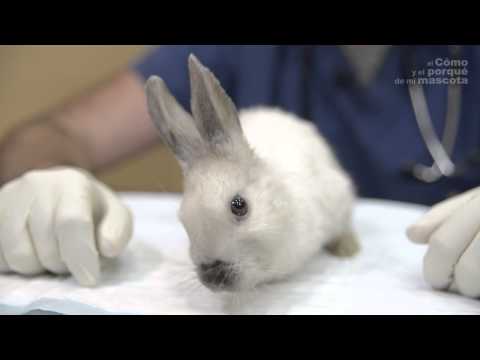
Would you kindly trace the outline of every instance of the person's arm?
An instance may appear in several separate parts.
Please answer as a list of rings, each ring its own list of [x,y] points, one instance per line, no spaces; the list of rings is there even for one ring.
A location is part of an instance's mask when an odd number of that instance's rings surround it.
[[[100,87],[46,115],[40,116],[13,130],[0,145],[0,185],[33,169],[47,168],[58,165],[70,165],[93,171],[126,157],[154,143],[157,139],[156,131],[148,117],[142,77],[132,70],[127,70]]]
[[[121,159],[157,141],[157,132],[148,115],[144,82],[150,75],[157,74],[162,76],[170,85],[174,94],[186,104],[189,98],[189,84],[187,75],[186,60],[190,52],[199,53],[201,57],[224,68],[224,57],[219,55],[216,47],[201,47],[173,46],[156,50],[133,67],[102,86],[48,114],[14,130],[0,148],[0,273],[40,274],[47,270],[57,274],[71,273],[81,285],[94,286],[100,281],[101,259],[118,257],[127,245],[133,232],[133,219],[129,210],[112,190],[94,178],[89,172]]]
[[[229,91],[232,83],[232,71],[229,58],[234,57],[239,47],[198,45],[160,46],[130,68],[106,83],[54,111],[52,111],[13,130],[0,145],[0,186],[32,169],[42,169],[60,165],[79,167],[93,172],[113,163],[121,160],[159,141],[157,132],[149,118],[144,90],[144,82],[150,75],[160,75],[166,82],[175,96],[185,108],[189,109],[189,84],[187,68],[187,58],[190,53],[194,53],[208,66],[216,72]]]

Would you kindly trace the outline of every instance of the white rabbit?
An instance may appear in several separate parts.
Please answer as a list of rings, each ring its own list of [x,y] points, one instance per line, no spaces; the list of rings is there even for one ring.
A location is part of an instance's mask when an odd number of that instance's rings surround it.
[[[171,149],[182,167],[184,178],[184,193],[179,212],[179,217],[190,239],[190,254],[201,282],[212,290],[240,291],[251,289],[262,283],[280,279],[298,270],[313,256],[325,248],[338,255],[351,256],[360,249],[351,229],[351,215],[355,194],[350,178],[337,162],[328,145],[312,124],[293,115],[274,108],[255,108],[242,111],[238,114],[233,103],[213,74],[196,59],[194,55],[189,56],[192,116],[181,107],[171,94],[161,78],[153,76],[148,79],[146,89],[149,110],[165,144]]]

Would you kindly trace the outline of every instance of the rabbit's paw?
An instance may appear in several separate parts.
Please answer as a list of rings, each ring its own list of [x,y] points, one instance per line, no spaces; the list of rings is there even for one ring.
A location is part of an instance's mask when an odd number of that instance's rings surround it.
[[[350,230],[344,233],[344,234],[337,238],[331,243],[326,246],[326,250],[331,254],[338,257],[351,257],[357,254],[360,250],[360,244],[356,235],[353,231]]]

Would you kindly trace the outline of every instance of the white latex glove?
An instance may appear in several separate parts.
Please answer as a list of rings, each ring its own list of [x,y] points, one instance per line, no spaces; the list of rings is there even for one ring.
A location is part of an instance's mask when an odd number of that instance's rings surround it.
[[[0,188],[0,272],[12,272],[28,275],[34,275],[47,271],[57,274],[71,273],[80,284],[86,286],[94,286],[99,282],[101,257],[113,258],[119,255],[125,247],[132,235],[133,223],[131,213],[120,201],[113,192],[86,172],[72,168],[53,168],[48,170],[32,171]]]
[[[476,298],[480,296],[480,187],[479,187],[439,203],[407,229],[407,235],[411,241],[417,243],[428,244],[428,249],[424,259],[423,270],[426,281],[433,287],[437,289],[447,289],[459,292],[463,295]]]

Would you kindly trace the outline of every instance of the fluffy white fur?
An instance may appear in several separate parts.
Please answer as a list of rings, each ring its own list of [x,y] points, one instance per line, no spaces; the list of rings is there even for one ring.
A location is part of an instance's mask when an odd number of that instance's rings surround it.
[[[279,279],[298,270],[326,245],[334,245],[349,252],[355,252],[356,243],[351,234],[350,224],[352,207],[355,196],[351,180],[338,163],[328,145],[312,124],[280,109],[260,107],[241,111],[238,117],[230,100],[211,73],[191,57],[190,66],[192,89],[192,103],[193,119],[177,107],[159,78],[149,80],[147,91],[151,113],[159,128],[163,138],[177,156],[184,171],[184,194],[179,216],[190,238],[192,259],[195,265],[220,261],[233,264],[237,277],[233,290],[250,289],[261,283]],[[249,203],[248,215],[240,219],[230,211],[230,202],[237,193]],[[172,113],[185,119],[170,119]],[[218,122],[208,123],[214,117]]]
[[[351,211],[354,198],[353,188],[349,178],[337,163],[327,144],[312,125],[290,114],[277,109],[257,108],[240,112],[240,120],[247,140],[254,152],[252,159],[227,160],[215,158],[205,158],[186,174],[184,196],[179,215],[191,239],[191,255],[195,264],[212,262],[217,259],[234,264],[241,275],[238,288],[250,288],[259,283],[280,278],[299,269],[309,258],[319,252],[322,247],[332,241],[341,241],[343,236],[349,236]],[[249,204],[248,218],[237,222],[228,205],[236,193],[241,194]]]

